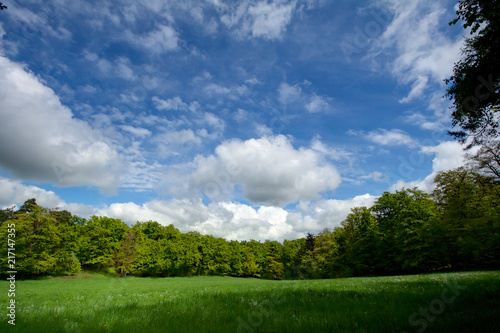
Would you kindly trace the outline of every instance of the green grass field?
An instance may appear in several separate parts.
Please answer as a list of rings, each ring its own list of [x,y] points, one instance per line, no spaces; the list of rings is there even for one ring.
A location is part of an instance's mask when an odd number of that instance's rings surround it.
[[[278,281],[217,277],[170,278],[114,278],[96,274],[80,274],[79,278],[69,279],[57,278],[16,282],[16,314],[15,327],[8,323],[9,282],[0,280],[0,291],[2,295],[1,332],[236,332],[496,332],[500,332],[500,271],[485,272],[446,273],[423,275],[296,281]]]

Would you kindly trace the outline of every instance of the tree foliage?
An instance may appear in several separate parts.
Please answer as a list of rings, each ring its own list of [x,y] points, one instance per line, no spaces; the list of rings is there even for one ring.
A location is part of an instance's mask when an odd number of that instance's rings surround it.
[[[494,183],[492,179],[484,176],[462,167],[458,169],[439,173],[436,177],[437,186],[433,193],[441,216],[440,223],[446,231],[445,241],[448,246],[447,253],[449,265],[459,268],[495,267],[500,264],[500,186]]]
[[[490,137],[498,137],[499,108],[500,100],[499,88],[500,80],[500,0],[461,0],[457,12],[457,18],[449,24],[456,24],[459,20],[464,20],[464,28],[470,28],[471,37],[467,38],[463,50],[463,58],[455,65],[453,75],[445,81],[449,86],[447,90],[447,96],[453,101],[454,107],[452,115],[452,125],[460,126],[461,130],[450,133],[465,142],[468,137],[472,138],[471,145],[481,144]]]
[[[77,234],[75,229],[68,228],[60,223],[57,219],[57,211],[50,210],[37,205],[35,199],[30,199],[24,203],[18,211],[14,212],[10,219],[0,224],[0,240],[4,246],[7,244],[7,230],[10,225],[14,225],[15,233],[15,266],[20,276],[25,277],[52,274],[58,274],[76,272],[80,270],[80,266],[76,254],[79,248],[77,244]],[[0,258],[0,267],[5,268],[8,262],[6,255]],[[9,269],[2,269],[3,272]]]
[[[476,172],[481,174],[487,177],[491,177],[498,183],[500,183],[500,140],[490,140],[484,143],[478,151],[474,154],[468,154],[469,163],[471,168]]]
[[[172,225],[165,226],[155,221],[139,222],[130,227],[119,219],[93,216],[88,219],[79,218],[67,211],[40,207],[34,199],[27,200],[19,209],[9,208],[0,211],[0,243],[6,247],[8,234],[15,227],[16,270],[23,277],[74,273],[82,269],[113,270],[119,276],[176,276],[213,275],[275,279],[303,279],[414,273],[450,268],[463,269],[500,268],[500,187],[495,179],[463,167],[458,169],[439,173],[435,179],[436,187],[431,195],[415,188],[383,193],[371,207],[355,207],[341,224],[332,230],[326,229],[315,236],[309,232],[305,238],[282,241],[231,241],[195,232],[182,233]],[[7,260],[6,256],[0,258],[2,272],[8,271]]]

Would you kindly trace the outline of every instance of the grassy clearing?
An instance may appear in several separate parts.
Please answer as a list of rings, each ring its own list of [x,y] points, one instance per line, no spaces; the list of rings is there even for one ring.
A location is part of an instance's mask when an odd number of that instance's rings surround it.
[[[8,285],[7,281],[0,281],[0,288],[2,296],[1,331],[32,332],[308,332],[449,332],[500,332],[500,271],[384,277],[297,281],[276,281],[215,277],[171,278],[114,278],[93,274],[73,279],[54,278],[45,280],[16,282],[16,327],[8,326],[6,312]]]

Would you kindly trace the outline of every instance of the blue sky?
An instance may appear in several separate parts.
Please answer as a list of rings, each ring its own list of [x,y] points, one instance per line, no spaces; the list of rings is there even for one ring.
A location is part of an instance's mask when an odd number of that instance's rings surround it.
[[[463,148],[446,134],[450,127],[450,102],[443,98],[446,80],[459,57],[465,33],[461,27],[447,25],[455,16],[455,0],[359,1],[294,0],[242,1],[207,0],[203,1],[31,1],[4,1],[9,10],[0,12],[0,207],[15,206],[34,196],[43,206],[63,208],[85,217],[94,214],[120,218],[129,223],[151,220],[174,225],[184,231],[192,230],[232,239],[292,239],[338,226],[353,206],[371,205],[382,192],[416,186],[431,192],[435,173],[463,165]]]

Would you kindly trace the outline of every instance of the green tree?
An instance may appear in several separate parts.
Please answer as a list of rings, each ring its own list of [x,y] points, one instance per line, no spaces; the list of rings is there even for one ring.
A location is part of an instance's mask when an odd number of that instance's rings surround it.
[[[136,260],[134,266],[134,273],[150,276],[168,276],[171,265],[169,258],[166,257],[165,252],[170,241],[176,238],[180,235],[180,231],[172,225],[164,226],[155,221],[150,221],[146,222],[138,222],[132,227],[137,234],[137,237],[139,242],[140,254]]]
[[[497,183],[500,183],[500,140],[489,140],[486,142],[484,142],[480,149],[474,154],[468,154],[467,156],[469,160],[469,165],[474,171],[488,177],[494,178]]]
[[[268,247],[263,243],[259,242],[255,240],[251,240],[249,241],[242,241],[241,244],[248,248],[246,252],[251,258],[255,264],[255,266],[252,262],[249,266],[253,268],[258,267],[258,271],[253,275],[247,275],[249,276],[262,277],[263,271],[267,261]]]
[[[366,207],[356,207],[351,209],[351,212],[342,223],[342,247],[340,251],[337,264],[342,275],[365,275],[374,273],[377,266],[378,266],[376,254],[378,249],[377,247],[378,227],[375,220],[375,217],[371,210]]]
[[[282,246],[279,242],[266,240],[264,244],[267,249],[267,253],[262,273],[262,277],[266,279],[280,280],[283,278],[284,268],[284,264],[280,261],[281,257],[282,250]]]
[[[230,274],[233,276],[243,276],[244,274],[243,270],[244,264],[244,248],[239,242],[235,241],[230,241],[229,243],[231,256],[229,261],[230,267]]]
[[[135,273],[148,276],[162,276],[166,270],[166,260],[163,254],[163,246],[162,241],[158,240],[158,241],[153,240],[146,237],[139,237],[140,244],[141,250],[141,255],[137,259],[135,266]],[[137,233],[141,233],[138,230]]]
[[[378,230],[377,235],[376,260],[378,273],[389,273],[412,272],[431,269],[438,258],[433,250],[434,246],[429,237],[430,231],[438,220],[438,213],[434,203],[428,194],[415,188],[401,190],[394,193],[385,192],[375,203],[371,208],[376,220]]]
[[[252,248],[246,245],[240,244],[242,246],[243,250],[242,276],[251,277],[260,277],[260,271],[261,271],[260,267],[257,263],[256,258],[256,256],[253,251]]]
[[[114,266],[119,272],[121,277],[125,277],[129,273],[134,270],[135,266],[138,261],[138,257],[142,254],[141,251],[139,238],[144,235],[132,229],[125,230],[125,233],[123,239],[120,243],[118,247],[114,249],[113,258],[113,262]]]
[[[284,266],[284,279],[294,279],[302,277],[303,271],[301,264],[305,246],[305,238],[293,240],[284,240],[283,245],[281,260]]]
[[[316,256],[316,238],[312,233],[308,232],[306,236],[304,246],[299,250],[298,254],[300,265],[299,278],[303,278],[308,279],[320,277],[321,266],[320,268]]]
[[[20,276],[36,276],[52,274],[59,274],[75,272],[81,268],[75,254],[76,248],[76,233],[69,228],[61,228],[49,209],[37,205],[35,199],[29,199],[22,205],[20,210],[16,211],[14,218],[1,224],[0,228],[0,240],[3,244],[7,245],[7,230],[10,224],[15,226],[15,267]],[[0,257],[0,266],[4,268],[7,263],[7,258]]]
[[[16,206],[0,210],[0,223],[9,220],[13,219],[15,215],[15,207]]]
[[[228,275],[231,271],[231,249],[228,243],[223,239],[214,237],[210,235],[200,236],[199,251],[202,257],[202,266],[201,270],[204,274],[211,275]]]
[[[80,250],[78,257],[83,265],[92,266],[96,267],[97,269],[106,268],[112,264],[113,257],[115,250],[119,248],[125,234],[125,231],[129,228],[125,223],[120,220],[107,217],[92,216],[81,228],[82,235],[80,238]]]
[[[465,142],[468,137],[472,138],[472,145],[481,144],[486,138],[498,136],[498,116],[500,100],[499,88],[500,76],[500,0],[461,0],[457,12],[457,18],[449,24],[456,24],[459,20],[464,20],[464,28],[470,28],[472,36],[466,39],[465,47],[463,49],[463,58],[455,65],[453,75],[445,81],[449,86],[447,90],[447,96],[453,101],[454,109],[452,116],[452,124],[460,126],[461,130],[450,133]]]
[[[447,259],[453,268],[470,268],[499,267],[500,263],[500,186],[496,185],[491,178],[486,177],[462,167],[457,169],[438,173],[435,179],[436,185],[433,195],[441,216],[441,224],[446,230],[446,242],[449,246]]]
[[[7,6],[3,5],[4,4],[0,2],[0,10],[8,9],[7,8]]]

